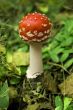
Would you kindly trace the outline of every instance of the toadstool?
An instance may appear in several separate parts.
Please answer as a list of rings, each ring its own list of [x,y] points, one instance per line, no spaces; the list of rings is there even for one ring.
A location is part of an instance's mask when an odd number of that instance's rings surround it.
[[[30,47],[30,65],[27,70],[27,75],[26,73],[27,78],[35,78],[43,72],[43,68],[42,57],[42,42],[46,40],[50,34],[52,25],[51,21],[43,14],[42,14],[35,12],[36,13],[31,13],[26,16],[25,15],[19,23],[19,33],[21,38],[24,38],[22,39],[29,43]]]

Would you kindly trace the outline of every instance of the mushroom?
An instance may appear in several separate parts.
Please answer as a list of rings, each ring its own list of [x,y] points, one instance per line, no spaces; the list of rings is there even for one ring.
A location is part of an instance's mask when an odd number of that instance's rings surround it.
[[[43,74],[43,70],[42,55],[42,42],[46,40],[50,34],[52,25],[51,21],[43,14],[42,14],[35,12],[36,13],[31,13],[26,16],[25,15],[19,23],[19,33],[21,38],[24,38],[22,39],[29,43],[30,47],[30,65],[27,70],[26,74],[27,78],[36,78],[39,74],[40,76],[42,72]]]

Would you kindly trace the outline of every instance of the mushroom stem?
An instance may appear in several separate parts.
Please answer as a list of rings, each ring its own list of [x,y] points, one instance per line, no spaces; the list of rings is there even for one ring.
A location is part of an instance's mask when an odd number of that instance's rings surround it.
[[[30,65],[27,71],[27,78],[35,78],[43,72],[43,68],[42,57],[42,44],[40,43],[31,43],[30,46]]]

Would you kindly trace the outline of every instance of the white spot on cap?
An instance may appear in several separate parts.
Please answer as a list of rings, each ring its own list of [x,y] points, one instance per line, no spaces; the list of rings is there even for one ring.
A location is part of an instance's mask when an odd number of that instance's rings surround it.
[[[49,29],[45,32],[47,32],[47,34],[51,31]]]
[[[33,16],[35,13],[32,13]]]
[[[35,35],[30,32],[32,31],[30,31],[26,33],[27,36],[32,37]]]
[[[43,35],[42,31],[41,33],[40,31],[38,34],[38,37],[42,37]]]
[[[24,18],[27,19],[27,16]]]
[[[44,31],[45,35],[47,32],[48,31]]]
[[[36,36],[37,35],[37,31],[36,30],[33,32]]]
[[[41,39],[44,40],[48,38],[48,36],[45,36]]]
[[[41,17],[41,21],[43,18],[44,17]]]
[[[47,36],[44,37],[45,39],[49,37]]]
[[[24,40],[28,40],[28,38],[26,37],[24,37]]]
[[[25,31],[25,28],[24,27],[20,30]]]
[[[22,35],[21,37],[25,40],[28,40],[28,38]]]
[[[43,16],[44,18],[48,18],[47,17],[44,13]]]
[[[46,24],[42,24],[43,27],[46,27],[48,25]]]

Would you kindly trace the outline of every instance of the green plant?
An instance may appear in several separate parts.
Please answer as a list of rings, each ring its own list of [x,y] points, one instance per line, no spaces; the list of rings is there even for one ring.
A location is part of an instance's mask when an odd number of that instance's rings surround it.
[[[62,22],[62,27],[59,32],[58,31],[54,38],[50,41],[50,44],[46,47],[47,48],[43,50],[45,56],[46,52],[47,53],[46,57],[49,56],[51,61],[55,62],[56,63],[60,63],[64,65],[62,66],[66,69],[67,69],[72,66],[73,62],[73,57],[71,57],[73,54],[73,17],[68,19],[66,18],[64,18]]]
[[[56,106],[55,110],[72,110],[73,108],[73,106],[71,106],[72,98],[66,97],[65,96],[63,100],[60,96],[56,96],[55,99],[55,106]]]
[[[9,104],[9,100],[8,87],[7,81],[5,81],[5,82],[2,86],[0,83],[0,109],[6,109],[7,108]]]

